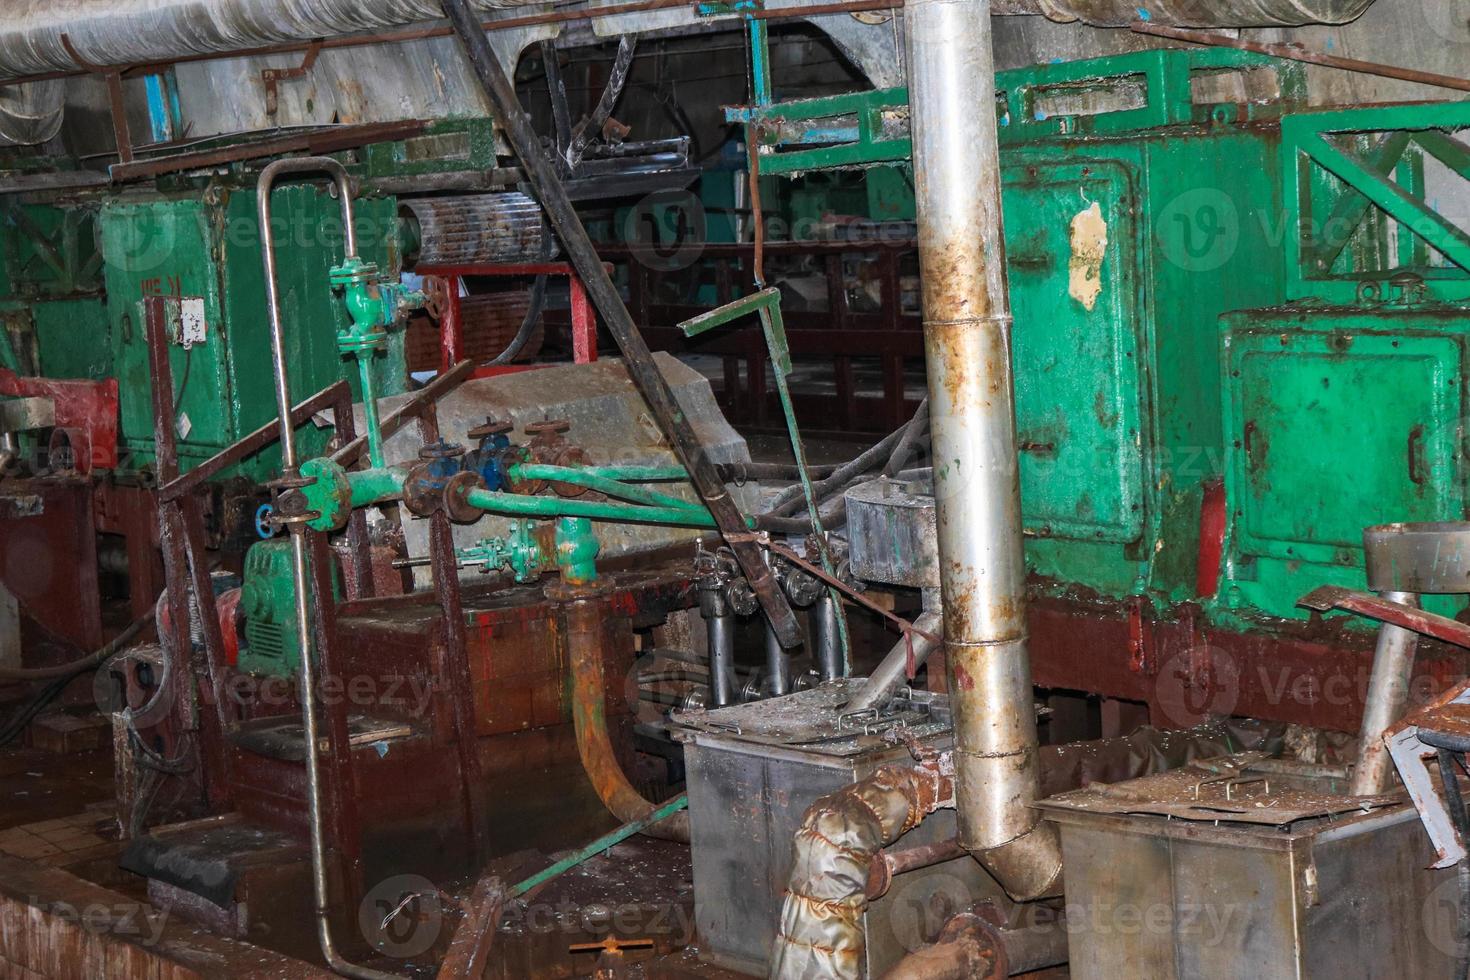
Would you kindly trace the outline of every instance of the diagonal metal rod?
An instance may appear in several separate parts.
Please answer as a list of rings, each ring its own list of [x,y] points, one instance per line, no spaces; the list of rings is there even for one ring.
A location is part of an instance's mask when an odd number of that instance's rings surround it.
[[[793,647],[802,640],[795,614],[747,528],[744,519],[718,475],[628,311],[579,218],[568,195],[482,28],[466,0],[440,0],[440,4],[461,42],[490,103],[493,114],[521,162],[530,185],[567,250],[567,254],[622,353],[630,375],[674,449],[740,565],[783,647]]]

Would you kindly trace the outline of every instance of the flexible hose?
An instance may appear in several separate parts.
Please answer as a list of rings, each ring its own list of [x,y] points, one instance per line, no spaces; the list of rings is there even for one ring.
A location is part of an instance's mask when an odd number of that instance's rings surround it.
[[[487,364],[491,365],[502,365],[510,363],[520,354],[532,336],[543,311],[548,277],[544,274],[537,276],[532,287],[530,301],[525,317],[516,335],[505,349]]]
[[[55,679],[61,677],[68,677],[103,663],[119,649],[138,635],[145,626],[153,620],[157,603],[151,603],[149,610],[129,624],[126,628],[100,649],[81,658],[62,664],[47,667],[31,668],[0,667],[0,680],[30,681]]]

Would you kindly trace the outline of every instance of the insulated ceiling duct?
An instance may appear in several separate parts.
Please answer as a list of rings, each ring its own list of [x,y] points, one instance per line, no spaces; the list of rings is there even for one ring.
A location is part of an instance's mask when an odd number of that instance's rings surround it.
[[[1079,21],[1096,27],[1127,27],[1142,20],[1159,25],[1218,29],[1227,28],[1287,26],[1313,24],[1342,24],[1355,20],[1372,4],[1373,0],[1212,0],[1024,0],[995,0],[992,13],[1016,15],[1038,14],[1059,22]]]
[[[80,68],[63,41],[64,35],[81,61],[97,65],[122,65],[397,27],[416,22],[443,18],[442,10],[436,0],[8,0],[0,17],[0,78]],[[1183,0],[1119,0],[997,0],[995,13],[1039,14],[1058,21],[1079,21],[1098,26],[1125,26],[1142,18],[1159,24],[1214,28],[1342,23],[1356,19],[1373,0]],[[474,0],[481,10],[532,5],[518,0]]]
[[[392,28],[444,17],[436,0],[8,0],[0,17],[0,78],[78,69],[78,59],[88,64],[110,66],[159,61],[180,57]],[[522,3],[474,1],[483,10],[526,5]],[[64,36],[78,57],[67,51]]]

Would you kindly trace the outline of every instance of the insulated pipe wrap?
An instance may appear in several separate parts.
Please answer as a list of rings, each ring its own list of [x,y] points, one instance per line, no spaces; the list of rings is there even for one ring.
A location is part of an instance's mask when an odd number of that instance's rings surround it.
[[[931,771],[884,765],[867,778],[820,799],[808,809],[793,842],[793,862],[778,925],[769,974],[771,980],[859,980],[866,975],[865,938],[861,919],[868,903],[865,891],[869,866],[875,854],[918,824],[926,815],[946,802],[949,787]]]
[[[1206,28],[1293,26],[1309,24],[1341,24],[1357,19],[1374,0],[1231,0],[1223,3],[1210,0],[1156,0],[1143,4],[1128,0],[995,0],[992,12],[996,14],[1039,14],[1058,22],[1079,21],[1097,27],[1125,27],[1138,22],[1146,12],[1149,23],[1172,26]]]
[[[80,68],[61,41],[64,34],[83,61],[98,65],[121,65],[232,50],[391,28],[443,17],[442,9],[432,0],[144,0],[9,0],[0,23],[0,78]],[[474,0],[481,10],[524,5]]]

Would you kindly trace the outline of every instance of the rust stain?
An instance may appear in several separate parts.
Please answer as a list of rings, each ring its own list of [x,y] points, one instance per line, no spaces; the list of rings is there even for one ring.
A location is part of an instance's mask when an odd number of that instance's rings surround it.
[[[962,665],[956,664],[954,671],[955,683],[960,690],[968,691],[973,690],[975,685],[973,679]]]

